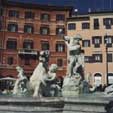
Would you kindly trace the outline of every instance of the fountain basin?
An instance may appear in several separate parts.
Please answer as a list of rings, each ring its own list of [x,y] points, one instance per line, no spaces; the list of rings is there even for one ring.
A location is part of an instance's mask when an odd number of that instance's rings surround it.
[[[44,97],[40,98],[24,97],[9,97],[1,96],[0,99],[0,113],[105,113],[105,109],[104,108],[107,103],[113,98],[103,97],[99,97],[88,95],[83,95],[85,96],[73,97],[64,97],[66,98],[60,97]]]

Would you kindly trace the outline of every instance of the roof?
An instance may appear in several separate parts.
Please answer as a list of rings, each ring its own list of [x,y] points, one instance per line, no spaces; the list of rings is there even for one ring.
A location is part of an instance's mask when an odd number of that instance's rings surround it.
[[[7,3],[5,3],[5,6],[12,7],[16,7],[27,8],[36,9],[47,10],[51,10],[64,11],[72,11],[73,7],[71,6],[58,6],[50,5],[46,5],[31,3],[17,2],[11,1],[7,1]]]

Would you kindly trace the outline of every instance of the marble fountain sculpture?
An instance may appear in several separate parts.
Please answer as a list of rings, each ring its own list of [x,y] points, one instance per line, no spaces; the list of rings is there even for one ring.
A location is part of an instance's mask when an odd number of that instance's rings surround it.
[[[15,83],[13,91],[13,95],[18,95],[16,96],[20,95],[18,96],[22,95],[20,96],[31,94],[33,93],[33,97],[37,97],[48,96],[52,97],[55,96],[61,96],[61,89],[59,85],[57,83],[56,72],[58,68],[56,64],[51,64],[48,71],[48,68],[47,70],[48,65],[46,52],[45,51],[41,51],[40,54],[39,59],[39,63],[36,68],[35,68],[33,73],[31,77],[30,76],[30,81],[28,81],[26,76],[24,74],[24,70],[19,66],[16,67],[16,68],[18,72],[18,78]]]
[[[66,96],[76,96],[82,93],[89,93],[89,87],[87,82],[84,78],[84,55],[81,49],[80,43],[79,42],[81,39],[80,35],[75,36],[77,37],[71,37],[65,36],[65,38],[64,39],[67,46],[67,54],[68,58],[67,69],[67,74],[64,79],[62,90],[61,88],[58,84],[56,76],[56,72],[58,68],[56,64],[51,64],[48,70],[47,66],[48,68],[48,62],[49,56],[45,51],[41,51],[40,54],[39,59],[39,63],[34,70],[32,76],[30,77],[30,81],[28,81],[24,74],[23,70],[21,67],[17,67],[17,71],[19,72],[18,77],[19,77],[16,82],[15,85],[13,92],[14,95],[19,95],[33,94],[33,97],[43,97],[41,96],[54,97],[61,96],[61,95],[65,97]]]
[[[71,37],[65,36],[64,39],[67,46],[67,50],[68,54],[67,52],[68,59],[67,74],[65,78],[64,77],[64,82],[62,92],[63,96],[74,96],[79,95],[81,91],[80,92],[81,87],[82,83],[81,85],[83,78],[84,80],[83,76],[84,70],[84,56],[81,51],[81,47],[79,42],[81,39],[82,38],[78,35],[75,37]]]

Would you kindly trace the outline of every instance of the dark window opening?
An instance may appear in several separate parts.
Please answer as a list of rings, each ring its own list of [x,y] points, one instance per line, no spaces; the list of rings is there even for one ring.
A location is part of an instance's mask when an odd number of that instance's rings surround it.
[[[93,36],[92,39],[92,43],[95,45],[93,46],[97,48],[101,46],[99,45],[102,44],[102,37],[100,36]]]
[[[75,30],[76,28],[76,24],[74,23],[69,23],[68,26],[68,30]]]
[[[94,29],[99,29],[99,19],[94,19]]]
[[[82,23],[82,29],[90,29],[90,25],[87,21],[87,23]]]
[[[84,58],[85,62],[86,63],[92,63],[93,61],[93,57],[91,56],[85,56],[85,60]]]
[[[24,49],[33,49],[33,41],[27,40],[29,41],[25,40],[27,41],[24,41],[23,46]]]
[[[13,50],[17,49],[17,41],[15,40],[8,40],[7,43],[6,48],[9,49],[13,49]]]
[[[18,30],[18,25],[16,24],[8,24],[8,31],[13,32],[17,32]]]
[[[113,57],[111,53],[108,53],[107,56],[107,62],[112,62],[112,57]]]
[[[112,47],[113,40],[113,36],[105,36],[104,39],[104,43],[105,43],[107,47]]]
[[[50,21],[50,15],[48,14],[41,14],[41,21]]]
[[[2,29],[2,21],[0,19],[0,32]]]
[[[102,62],[102,54],[93,54],[92,57],[93,55],[94,62]]]
[[[65,34],[65,28],[56,28],[56,35],[60,35]]]
[[[3,7],[0,7],[0,16],[3,16]]]
[[[30,59],[29,58],[25,58],[24,61],[25,66],[26,65],[30,65]]]
[[[41,44],[41,49],[44,50],[49,50],[50,46],[49,47],[49,42],[46,41],[42,41]]]
[[[32,25],[25,25],[24,28],[24,32],[27,33],[33,33],[34,31],[34,29]]]
[[[62,67],[63,65],[63,59],[57,59],[57,63],[58,67]]]
[[[65,52],[65,44],[59,43],[57,43],[56,46],[56,52]]]
[[[111,18],[104,18],[103,21],[103,23],[106,29],[111,29],[111,27],[113,24],[113,19]]]
[[[85,47],[90,47],[90,40],[83,40],[82,42],[82,46]]]
[[[13,63],[13,57],[8,57],[7,62],[7,64],[12,65]]]
[[[56,21],[65,21],[65,15],[63,14],[57,14],[56,17]]]
[[[49,35],[49,27],[41,27],[40,30],[40,34],[45,35]]]
[[[25,12],[25,19],[34,19],[34,13],[29,11],[27,12]]]
[[[19,11],[13,10],[9,10],[9,17],[14,17],[18,18],[19,16]]]

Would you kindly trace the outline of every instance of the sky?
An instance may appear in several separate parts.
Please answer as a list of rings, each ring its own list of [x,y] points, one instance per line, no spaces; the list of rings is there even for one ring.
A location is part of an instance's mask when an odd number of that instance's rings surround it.
[[[91,9],[91,11],[96,11],[109,10],[113,10],[113,0],[8,0],[11,1],[24,2],[33,3],[42,4],[57,5],[64,6],[62,5],[69,6],[67,5],[72,6],[76,9],[78,9],[78,12],[83,13],[89,12],[88,11],[88,9]]]

